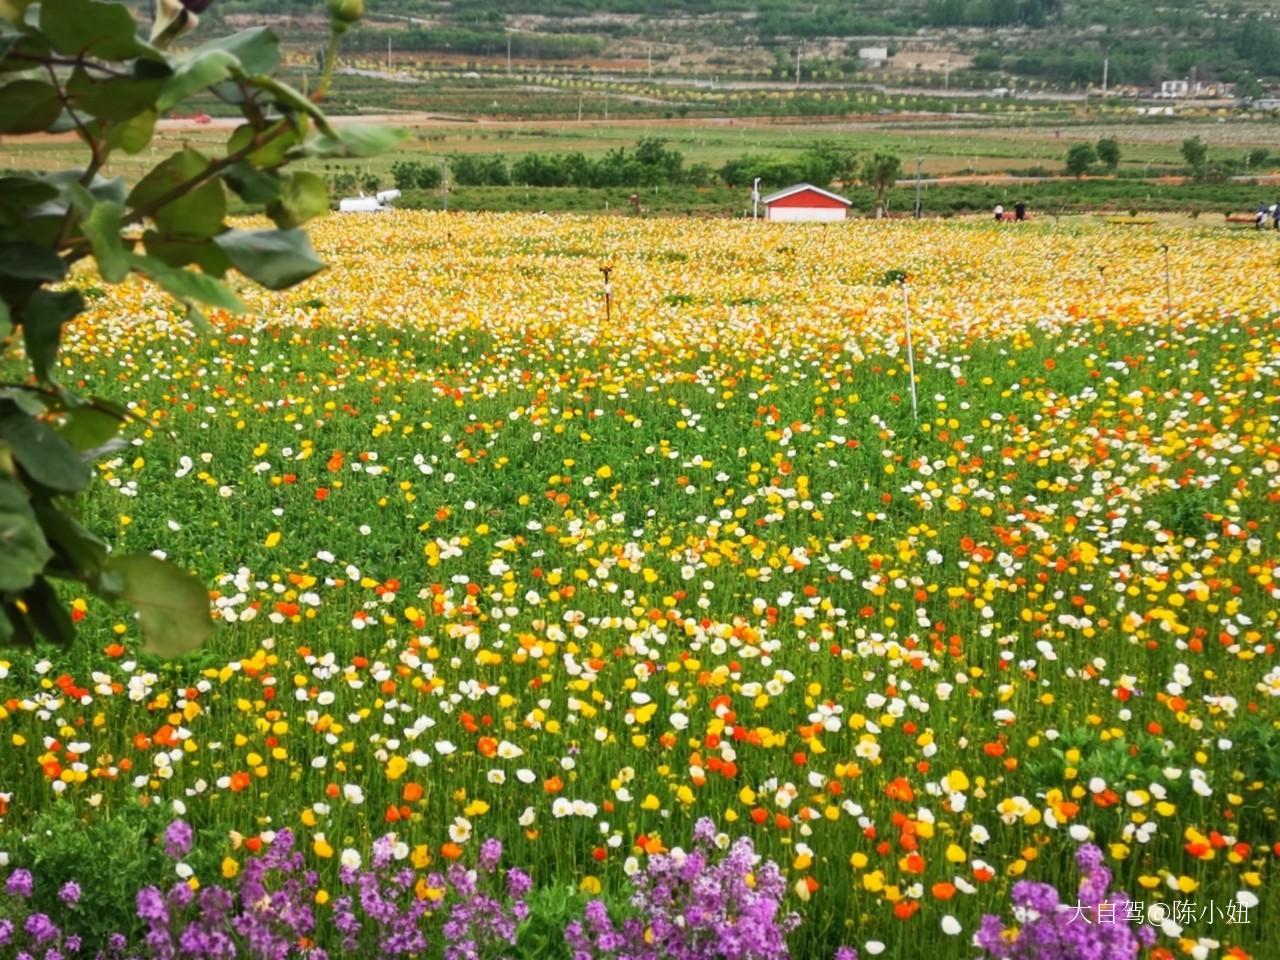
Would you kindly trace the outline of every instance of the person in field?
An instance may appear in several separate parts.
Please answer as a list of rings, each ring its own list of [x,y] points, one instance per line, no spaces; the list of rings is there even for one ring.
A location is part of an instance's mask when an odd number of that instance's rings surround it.
[[[1003,220],[1004,212],[1004,206],[1000,203],[996,203],[994,210],[994,218],[996,222],[1000,222]]]
[[[1025,201],[1019,200],[1015,205],[1015,221],[1022,222],[1026,220],[1027,205]]]
[[[1265,204],[1260,202],[1255,217],[1255,226],[1257,230],[1264,230],[1268,216],[1268,209]]]

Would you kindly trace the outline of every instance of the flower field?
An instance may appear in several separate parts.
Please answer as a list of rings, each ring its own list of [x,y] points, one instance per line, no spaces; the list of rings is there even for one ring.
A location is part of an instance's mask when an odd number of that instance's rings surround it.
[[[0,850],[37,877],[74,838],[48,826],[80,823],[92,838],[148,809],[184,818],[196,835],[152,883],[212,884],[238,877],[284,831],[316,878],[314,941],[338,957],[342,871],[372,862],[385,833],[414,877],[494,857],[481,844],[494,837],[540,895],[622,902],[651,858],[692,844],[700,818],[779,865],[794,957],[973,958],[985,914],[1010,918],[1016,881],[1050,882],[1075,903],[1078,851],[1089,842],[1140,910],[1125,922],[1157,936],[1143,956],[1280,957],[1267,931],[1280,921],[1280,657],[1280,249],[1270,235],[1075,227],[903,223],[781,228],[744,222],[402,213],[318,220],[309,231],[329,270],[284,294],[246,288],[251,317],[215,316],[200,334],[151,286],[76,280],[91,302],[60,355],[62,381],[129,403],[132,445],[100,464],[85,523],[129,551],[159,551],[206,579],[219,626],[208,647],[177,664],[148,659],[124,610],[76,598],[81,644],[68,653],[6,651],[0,662]],[[136,891],[107,881],[138,851],[121,842],[65,869],[100,908],[132,914]],[[919,413],[913,418],[898,270],[906,274]],[[609,266],[612,296],[606,320],[601,267]]]

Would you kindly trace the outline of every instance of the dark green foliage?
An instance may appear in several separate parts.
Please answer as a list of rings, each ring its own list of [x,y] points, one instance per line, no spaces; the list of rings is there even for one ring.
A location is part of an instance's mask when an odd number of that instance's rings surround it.
[[[1093,145],[1085,143],[1079,143],[1072,146],[1068,149],[1065,160],[1065,172],[1078,178],[1087,173],[1091,167],[1098,159],[1098,155]]]
[[[418,189],[434,189],[440,186],[442,178],[440,165],[435,163],[414,161],[397,161],[391,165],[391,173],[395,187],[401,190]]]
[[[394,130],[354,126],[334,131],[313,101],[272,76],[280,61],[277,36],[261,27],[196,46],[177,58],[164,53],[170,32],[158,30],[154,46],[142,41],[129,6],[97,0],[65,0],[34,7],[21,23],[0,19],[0,133],[27,133],[76,129],[87,149],[83,167],[46,174],[17,173],[0,178],[0,332],[9,346],[20,331],[32,378],[0,388],[0,539],[8,546],[0,558],[0,645],[69,644],[75,631],[52,581],[63,580],[134,608],[147,647],[170,656],[200,645],[212,630],[206,587],[189,574],[148,554],[109,554],[107,545],[79,524],[71,501],[91,483],[93,461],[126,444],[116,436],[129,417],[125,408],[107,399],[79,397],[60,383],[58,353],[63,327],[85,309],[85,295],[75,288],[53,289],[79,261],[93,259],[104,284],[122,283],[132,272],[147,276],[187,307],[188,315],[199,324],[203,306],[239,313],[243,304],[222,279],[231,268],[274,290],[292,286],[323,268],[299,226],[329,208],[324,183],[317,174],[280,172],[291,160],[305,156],[367,157],[399,139]],[[132,185],[99,175],[113,152],[139,153],[150,143],[156,118],[215,85],[244,117],[224,147],[208,155],[187,147],[162,160]],[[228,191],[274,220],[274,230],[238,230],[227,226]],[[43,66],[48,79],[4,78]]]
[[[1184,140],[1181,146],[1181,153],[1192,175],[1198,179],[1204,179],[1207,172],[1208,152],[1208,147],[1198,135]]]
[[[1118,141],[1113,137],[1103,137],[1097,143],[1095,149],[1098,159],[1108,171],[1113,171],[1118,168],[1121,157],[1121,151]]]
[[[65,882],[77,881],[83,894],[73,922],[76,930],[84,937],[85,953],[92,956],[111,932],[138,933],[130,924],[140,924],[132,910],[121,910],[122,905],[135,903],[137,891],[173,875],[173,861],[163,850],[163,831],[172,818],[169,809],[129,802],[97,816],[85,816],[69,802],[57,802],[37,816],[21,842],[9,845],[12,866],[31,869],[38,879],[31,906],[55,916],[67,914],[57,901],[57,892]],[[195,844],[195,861],[187,861],[205,876],[216,873],[216,863],[200,863],[201,851],[215,848],[211,844]],[[110,870],[97,869],[105,851],[110,853]]]

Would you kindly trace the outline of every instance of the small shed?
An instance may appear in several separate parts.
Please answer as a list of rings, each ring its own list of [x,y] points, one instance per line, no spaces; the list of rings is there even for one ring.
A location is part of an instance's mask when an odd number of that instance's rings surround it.
[[[766,209],[766,220],[780,222],[825,221],[841,221],[846,219],[851,200],[808,183],[801,183],[770,194],[762,199]]]

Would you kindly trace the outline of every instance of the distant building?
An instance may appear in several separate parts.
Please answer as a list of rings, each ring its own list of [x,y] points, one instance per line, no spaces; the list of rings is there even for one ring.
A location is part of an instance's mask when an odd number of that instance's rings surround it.
[[[1235,84],[1207,81],[1192,81],[1183,79],[1162,81],[1160,90],[1155,96],[1166,99],[1209,98],[1224,97],[1234,95]]]
[[[888,62],[889,56],[888,47],[874,46],[860,48],[857,53],[858,59],[871,66],[879,67],[884,65]]]
[[[780,222],[842,221],[846,219],[851,200],[807,183],[801,183],[771,194],[762,199],[766,209],[766,220]]]

